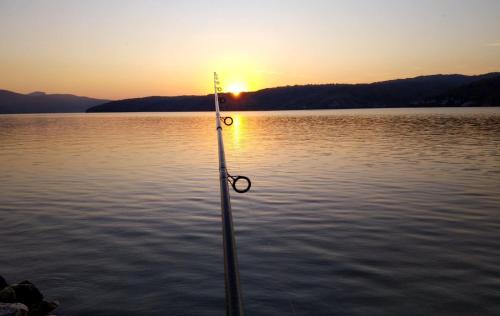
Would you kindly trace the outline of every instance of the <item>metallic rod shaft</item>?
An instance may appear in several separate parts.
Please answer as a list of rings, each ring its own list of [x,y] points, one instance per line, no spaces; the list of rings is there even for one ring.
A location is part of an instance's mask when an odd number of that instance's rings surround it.
[[[236,243],[234,235],[229,189],[228,180],[228,176],[225,157],[221,123],[220,116],[219,102],[217,86],[218,79],[216,73],[214,73],[214,80],[216,120],[216,126],[218,142],[219,158],[220,185],[221,201],[222,224],[223,230],[224,257],[225,279],[226,311],[226,315],[231,316],[240,316],[244,315],[243,305],[243,301],[240,284],[238,260],[237,258]]]

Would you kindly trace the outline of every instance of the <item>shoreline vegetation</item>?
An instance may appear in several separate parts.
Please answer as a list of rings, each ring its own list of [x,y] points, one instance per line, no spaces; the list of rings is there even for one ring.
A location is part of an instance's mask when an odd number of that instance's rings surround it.
[[[500,71],[475,76],[459,75],[434,75],[384,81],[366,84],[331,84],[297,85],[263,89],[251,92],[242,92],[238,97],[228,93],[222,94],[226,102],[222,106],[222,110],[242,111],[338,109],[374,108],[421,107],[500,106]],[[153,96],[112,101],[71,95],[49,94],[38,92],[24,95],[0,89],[0,114],[42,113],[151,112],[175,112],[212,111],[213,94],[203,95],[167,96]]]

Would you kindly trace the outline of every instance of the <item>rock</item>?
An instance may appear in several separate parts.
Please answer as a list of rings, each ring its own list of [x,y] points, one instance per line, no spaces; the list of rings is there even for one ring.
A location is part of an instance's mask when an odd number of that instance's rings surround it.
[[[18,284],[11,285],[15,292],[17,301],[26,305],[30,307],[43,301],[43,296],[39,290],[37,289],[35,285],[28,281],[23,281]]]
[[[29,310],[27,306],[23,304],[19,303],[0,303],[0,316],[27,316]]]
[[[2,290],[8,285],[5,279],[1,276],[0,277],[0,291]]]
[[[5,286],[0,292],[0,302],[5,303],[12,303],[16,302],[16,294],[13,288],[9,286]]]
[[[50,302],[44,301],[42,294],[35,285],[28,281],[23,281],[17,284],[8,285],[6,281],[0,275],[0,316],[43,316],[47,315],[59,305],[58,301]]]
[[[51,302],[42,301],[42,302],[38,304],[31,307],[30,308],[28,316],[43,316],[47,315],[52,311],[59,306],[59,302],[55,301]]]

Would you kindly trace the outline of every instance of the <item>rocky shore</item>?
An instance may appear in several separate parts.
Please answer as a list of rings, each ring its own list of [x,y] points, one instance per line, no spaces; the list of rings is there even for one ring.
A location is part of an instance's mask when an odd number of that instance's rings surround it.
[[[45,301],[42,294],[35,285],[28,281],[24,281],[9,285],[4,278],[0,275],[0,316],[43,316],[48,315],[60,304],[56,301],[50,302]]]

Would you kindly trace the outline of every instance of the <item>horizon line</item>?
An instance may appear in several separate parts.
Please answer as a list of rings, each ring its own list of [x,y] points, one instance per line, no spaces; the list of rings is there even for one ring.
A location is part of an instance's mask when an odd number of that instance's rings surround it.
[[[444,73],[424,74],[415,76],[401,77],[390,79],[373,81],[371,82],[353,82],[349,83],[341,82],[309,83],[301,84],[289,84],[267,87],[255,90],[242,91],[242,93],[249,93],[256,92],[268,89],[303,86],[322,85],[353,85],[374,84],[384,82],[400,80],[413,79],[422,77],[439,76],[452,76],[456,75],[461,76],[478,76],[492,74],[500,74],[500,70],[496,71],[492,71],[483,73],[468,74],[454,73]],[[48,92],[37,90],[25,93],[1,88],[0,91],[6,91],[26,96],[37,93],[50,96],[61,95],[66,95],[109,101],[115,101],[131,99],[138,99],[150,97],[172,97],[205,96],[213,95],[213,93],[203,94],[187,94],[165,95],[151,95],[122,98],[113,99],[109,98],[93,97],[92,96],[75,94],[68,92]],[[224,91],[224,93],[231,93],[228,91]]]

